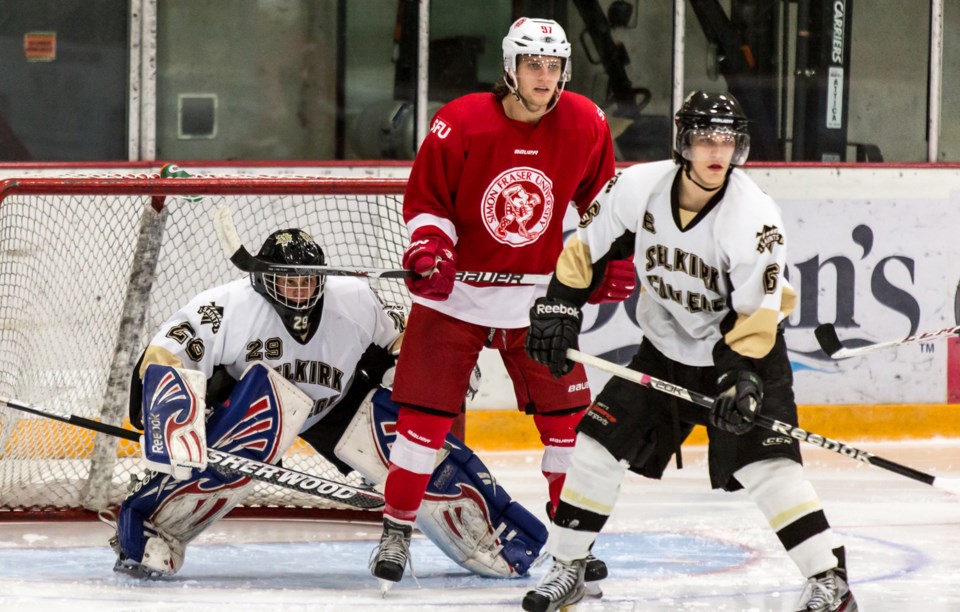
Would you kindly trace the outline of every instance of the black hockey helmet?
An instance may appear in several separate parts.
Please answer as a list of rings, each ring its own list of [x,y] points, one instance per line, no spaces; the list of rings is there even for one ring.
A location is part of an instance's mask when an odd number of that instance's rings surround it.
[[[731,165],[742,165],[746,160],[749,153],[750,141],[748,128],[749,122],[738,100],[730,93],[713,93],[701,91],[695,91],[687,96],[675,116],[677,131],[674,151],[675,159],[679,162],[685,159],[689,159],[692,136],[698,133],[713,132],[732,134],[735,138],[735,150],[731,160]]]
[[[265,296],[288,326],[297,329],[294,317],[302,318],[310,314],[318,302],[323,292],[324,276],[319,274],[305,275],[269,273],[251,273],[251,282],[256,291]],[[264,242],[257,255],[259,259],[268,262],[295,265],[325,265],[325,257],[321,248],[310,235],[298,228],[288,228],[273,232]]]

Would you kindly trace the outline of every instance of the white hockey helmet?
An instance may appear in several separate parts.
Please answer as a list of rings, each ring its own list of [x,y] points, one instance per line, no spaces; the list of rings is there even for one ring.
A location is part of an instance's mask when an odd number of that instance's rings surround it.
[[[522,17],[512,24],[502,43],[504,68],[508,78],[507,83],[515,86],[518,55],[541,55],[557,57],[563,59],[563,68],[560,79],[561,84],[568,82],[571,75],[571,46],[562,27],[554,20]]]

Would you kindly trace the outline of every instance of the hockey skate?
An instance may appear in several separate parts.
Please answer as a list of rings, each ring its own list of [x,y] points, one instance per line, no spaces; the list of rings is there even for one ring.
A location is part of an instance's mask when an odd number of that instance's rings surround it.
[[[118,573],[122,573],[140,579],[146,579],[153,580],[161,578],[167,575],[162,572],[149,568],[138,562],[128,558],[126,556],[121,549],[117,536],[113,536],[108,543],[118,556],[114,566],[113,571]]]
[[[379,543],[372,553],[369,564],[371,572],[380,582],[381,591],[385,594],[391,588],[393,584],[401,580],[406,566],[410,564],[412,574],[413,571],[409,548],[412,534],[412,526],[399,524],[385,517],[383,521],[383,532]]]
[[[584,587],[586,596],[592,598],[601,598],[603,594],[601,588],[600,581],[604,579],[608,576],[608,571],[605,562],[589,553],[585,561]]]
[[[846,581],[846,571],[840,568],[818,574],[809,579],[803,590],[796,612],[857,612],[858,606]]]
[[[522,604],[523,609],[529,612],[553,612],[578,602],[585,596],[584,578],[586,563],[586,559],[576,560],[568,564],[554,558],[553,565],[534,590],[528,592],[524,598]]]

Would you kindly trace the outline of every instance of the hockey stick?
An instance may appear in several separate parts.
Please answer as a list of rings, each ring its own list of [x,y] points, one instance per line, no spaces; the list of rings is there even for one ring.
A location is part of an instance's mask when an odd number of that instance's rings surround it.
[[[754,423],[765,429],[800,440],[855,460],[869,464],[944,490],[960,496],[960,480],[933,476],[858,449],[846,443],[834,440],[768,417],[758,414]],[[607,372],[640,385],[645,386],[707,408],[713,407],[714,398],[658,379],[651,376],[573,349],[567,349],[567,357],[571,360]]]
[[[854,348],[846,348],[841,342],[833,324],[820,324],[815,330],[817,340],[822,350],[832,359],[840,359],[852,357],[876,350],[916,342],[931,341],[960,334],[960,326],[950,327],[935,331],[923,333],[897,340],[887,341]]]
[[[382,495],[373,489],[361,488],[275,465],[262,462],[208,447],[208,464],[222,473],[245,475],[255,480],[272,484],[292,490],[364,510],[379,510],[385,505]],[[11,398],[0,396],[0,405],[101,433],[139,443],[140,435],[136,432],[71,414],[63,415],[47,411]]]
[[[407,269],[377,268],[366,268],[308,265],[293,265],[263,261],[251,254],[242,243],[233,221],[231,212],[227,206],[222,205],[217,208],[214,219],[214,225],[220,244],[230,261],[240,270],[250,273],[321,274],[333,276],[345,276],[381,279],[394,279],[415,278],[415,273]],[[458,271],[455,280],[464,281],[515,285],[548,284],[551,278],[551,274],[535,274],[496,272],[478,272]]]

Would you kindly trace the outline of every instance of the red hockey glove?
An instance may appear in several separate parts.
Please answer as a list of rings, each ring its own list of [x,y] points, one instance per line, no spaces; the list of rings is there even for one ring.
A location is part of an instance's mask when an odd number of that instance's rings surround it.
[[[628,259],[612,260],[608,262],[601,285],[594,291],[588,299],[589,304],[599,304],[607,302],[622,302],[631,296],[636,287],[636,273],[632,258]]]
[[[456,272],[456,254],[450,241],[444,234],[415,231],[410,245],[405,252],[401,265],[421,276],[405,279],[406,285],[413,294],[424,298],[443,301],[448,298],[453,288]]]

